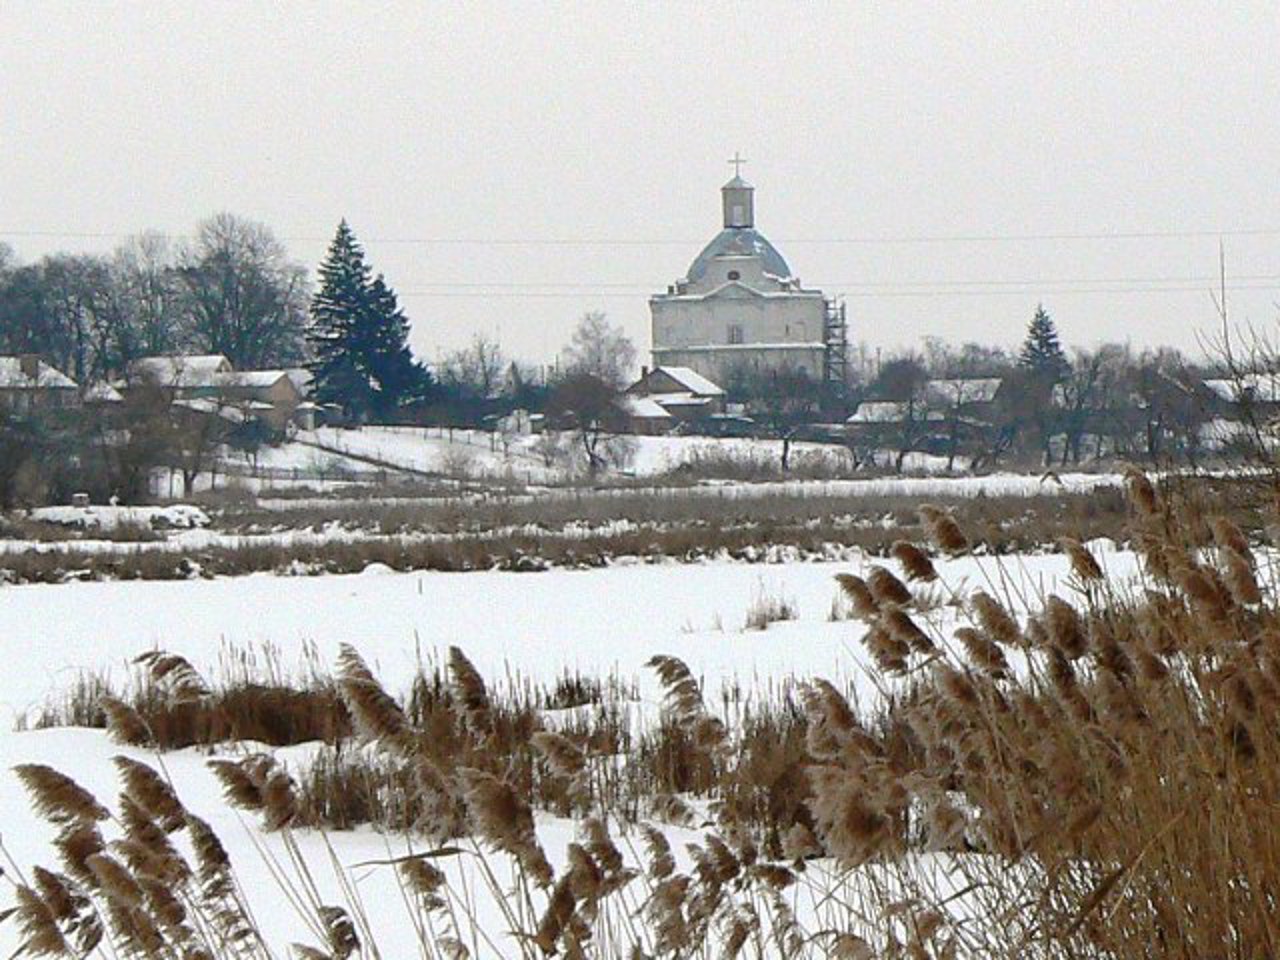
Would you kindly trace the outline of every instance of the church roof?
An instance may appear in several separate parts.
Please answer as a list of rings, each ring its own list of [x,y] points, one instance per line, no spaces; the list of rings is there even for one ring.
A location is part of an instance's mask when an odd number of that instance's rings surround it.
[[[722,230],[703,250],[692,263],[687,274],[688,282],[695,282],[702,279],[712,261],[723,256],[755,256],[760,257],[765,274],[787,279],[792,276],[791,270],[782,256],[765,237],[752,227],[730,227]]]

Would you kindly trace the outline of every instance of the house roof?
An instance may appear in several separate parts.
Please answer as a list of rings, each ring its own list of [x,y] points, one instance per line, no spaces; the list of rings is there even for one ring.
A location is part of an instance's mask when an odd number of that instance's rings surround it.
[[[687,392],[652,396],[652,399],[662,407],[686,407],[709,406],[712,398],[696,396]]]
[[[215,386],[218,374],[230,372],[231,366],[227,358],[221,354],[209,355],[178,355],[145,357],[134,361],[130,368],[134,376],[150,379],[163,386],[186,387]]]
[[[69,377],[43,361],[38,361],[36,375],[34,379],[24,373],[22,367],[22,358],[15,356],[0,356],[0,389],[77,389],[77,384]]]
[[[621,398],[622,407],[629,416],[642,419],[671,419],[671,414],[654,400],[646,397],[625,396]]]
[[[699,374],[691,368],[680,366],[657,366],[653,372],[661,372],[677,382],[692,394],[703,396],[723,396],[725,392],[722,388],[709,379]]]
[[[201,414],[219,417],[226,421],[239,424],[247,421],[249,417],[246,413],[232,405],[222,403],[216,400],[207,398],[193,398],[174,401],[174,406],[181,407]]]
[[[305,393],[310,387],[314,379],[313,373],[305,368],[289,368],[284,371],[289,377],[300,392]]]
[[[1245,374],[1237,378],[1225,378],[1204,380],[1204,385],[1220,399],[1229,402],[1239,402],[1242,393],[1249,393],[1254,401],[1268,403],[1280,403],[1280,374],[1261,373],[1263,374]]]
[[[104,381],[99,381],[88,388],[83,395],[84,401],[92,403],[119,403],[123,401],[122,395],[110,384]]]
[[[900,423],[907,419],[909,405],[905,402],[895,401],[865,401],[860,403],[856,411],[845,422],[852,424],[891,424]],[[941,412],[917,408],[915,414],[916,420],[937,421],[944,420],[945,416]]]
[[[997,377],[986,378],[946,378],[929,380],[926,385],[926,392],[930,399],[949,404],[988,403],[993,401],[1002,384],[1002,379]]]
[[[286,379],[297,388],[296,381],[284,370],[254,370],[252,371],[241,371],[223,372],[215,374],[212,379],[212,385],[231,387],[260,388],[264,389],[272,387],[282,379]]]

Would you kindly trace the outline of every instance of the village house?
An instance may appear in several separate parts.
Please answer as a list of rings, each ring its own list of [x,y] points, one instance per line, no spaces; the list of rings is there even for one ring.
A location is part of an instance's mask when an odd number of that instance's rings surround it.
[[[628,397],[653,401],[671,418],[670,427],[676,423],[703,423],[724,413],[726,392],[720,386],[688,367],[660,366],[652,369],[643,366],[640,378],[626,390]]]
[[[79,402],[79,389],[75,381],[34,355],[0,356],[0,408],[15,413],[24,414],[30,412],[76,406]]]
[[[239,421],[250,419],[260,420],[274,432],[283,432],[298,414],[309,421],[310,405],[304,405],[304,396],[311,377],[305,370],[270,370],[236,371],[225,356],[215,354],[143,357],[131,365],[128,383],[147,382],[171,391],[176,402],[181,400],[188,409],[212,411],[228,408],[236,411]]]

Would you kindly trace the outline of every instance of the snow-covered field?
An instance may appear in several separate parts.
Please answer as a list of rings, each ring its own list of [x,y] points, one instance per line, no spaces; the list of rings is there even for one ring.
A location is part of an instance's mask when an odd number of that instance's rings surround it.
[[[34,761],[65,770],[104,800],[118,790],[110,758],[121,753],[156,763],[146,752],[119,748],[99,732],[73,729],[12,733],[15,718],[66,689],[83,670],[127,678],[132,656],[157,647],[180,652],[211,677],[229,648],[252,649],[270,645],[283,668],[301,667],[312,649],[329,664],[343,641],[357,646],[392,690],[405,686],[421,659],[438,661],[449,644],[459,644],[490,679],[522,677],[549,682],[566,670],[639,679],[642,713],[654,711],[660,693],[643,663],[656,652],[679,655],[704,679],[712,703],[720,684],[737,680],[745,689],[761,691],[783,679],[818,675],[852,682],[865,702],[878,695],[865,670],[858,623],[828,619],[838,592],[834,573],[861,571],[856,563],[800,563],[764,568],[731,563],[624,565],[598,570],[542,573],[396,574],[374,568],[363,575],[299,578],[269,576],[174,582],[105,582],[0,588],[0,638],[11,666],[0,674],[0,767]],[[258,919],[273,944],[315,940],[290,908],[262,909],[279,898],[258,844],[279,852],[277,838],[267,838],[227,807],[199,749],[164,755],[165,769],[192,810],[212,823],[230,850],[246,888],[257,893]],[[945,582],[962,594],[976,584],[1016,599],[1049,590],[1066,591],[1067,560],[1059,554],[1008,559],[970,558],[938,562]],[[377,919],[383,956],[406,957],[418,954],[391,869],[363,866],[347,874]],[[16,778],[0,775],[0,818],[6,850],[20,867],[50,860],[51,827],[35,819]],[[336,860],[346,867],[405,854],[404,840],[364,829],[330,836]],[[786,598],[796,606],[798,618],[757,632],[743,629],[748,609],[761,594]],[[316,880],[327,902],[342,902],[322,837],[304,832],[300,842],[318,869]],[[1093,549],[1112,578],[1122,580],[1135,573],[1134,557],[1101,541]],[[573,837],[573,824],[541,817],[542,837],[555,860]],[[807,880],[789,892],[801,914],[814,913],[814,887]],[[496,905],[481,895],[477,911],[490,930],[505,929]],[[927,616],[948,636],[956,608],[942,602]],[[12,954],[17,931],[0,925],[0,949]],[[309,754],[306,745],[278,752],[293,764]],[[455,873],[468,868],[452,859],[443,865]],[[696,834],[673,831],[673,841],[694,839]],[[474,956],[499,955],[482,944]]]
[[[354,429],[323,428],[301,432],[285,445],[264,448],[255,455],[253,467],[283,483],[310,477],[331,481],[338,476],[367,481],[379,470],[403,471],[410,475],[436,475],[482,477],[526,483],[557,483],[582,473],[581,457],[568,436],[558,438],[559,454],[545,452],[549,438],[542,436],[508,436],[477,430],[377,426]],[[781,458],[780,440],[686,436],[633,436],[625,439],[630,452],[617,474],[640,478],[657,476],[708,460],[775,469]],[[816,463],[833,472],[853,471],[850,451],[838,444],[802,442],[792,444],[792,464]],[[947,474],[947,458],[912,452],[904,463],[904,474],[919,477]],[[242,471],[251,465],[243,456],[233,456],[233,464]]]

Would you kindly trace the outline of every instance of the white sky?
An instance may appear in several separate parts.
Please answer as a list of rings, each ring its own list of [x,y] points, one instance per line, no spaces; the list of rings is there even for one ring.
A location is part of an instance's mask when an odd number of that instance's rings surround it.
[[[1116,339],[1190,347],[1216,322],[1208,292],[1217,269],[1218,232],[1224,232],[1236,319],[1274,325],[1280,313],[1280,4],[1111,4],[523,3],[109,3],[0,0],[0,237],[28,261],[53,250],[99,250],[148,227],[180,235],[220,209],[266,222],[313,269],[340,217],[347,216],[414,321],[414,346],[430,359],[484,329],[526,360],[549,359],[585,309],[605,309],[647,349],[648,295],[676,279],[719,226],[718,188],[731,172],[724,160],[740,149],[757,192],[757,223],[806,283],[849,296],[852,339],[891,349],[930,336],[1014,345],[1042,299],[1072,345]]]

